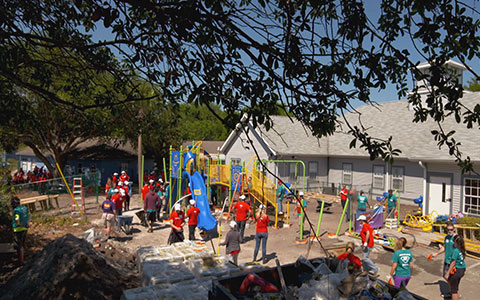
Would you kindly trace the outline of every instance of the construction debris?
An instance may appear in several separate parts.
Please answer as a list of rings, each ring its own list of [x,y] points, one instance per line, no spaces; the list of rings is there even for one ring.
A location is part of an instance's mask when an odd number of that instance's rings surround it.
[[[0,289],[0,294],[4,300],[13,299],[112,299],[119,299],[124,289],[132,288],[139,285],[138,279],[133,272],[111,261],[92,248],[91,244],[70,234],[67,234],[50,243],[40,252],[36,253],[30,261],[12,278]]]

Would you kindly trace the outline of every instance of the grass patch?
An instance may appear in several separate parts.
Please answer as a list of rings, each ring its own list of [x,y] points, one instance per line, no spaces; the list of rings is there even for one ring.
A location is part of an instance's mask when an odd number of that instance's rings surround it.
[[[87,220],[83,219],[82,220],[72,219],[71,217],[61,216],[48,216],[40,214],[36,214],[34,213],[31,218],[31,222],[36,224],[43,225],[47,225],[51,226],[53,225],[62,227],[67,226],[71,226],[76,223],[80,225],[85,225],[89,223]]]

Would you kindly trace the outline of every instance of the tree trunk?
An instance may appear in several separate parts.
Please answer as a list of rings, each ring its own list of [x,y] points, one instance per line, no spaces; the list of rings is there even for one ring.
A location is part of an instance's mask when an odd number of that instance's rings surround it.
[[[50,161],[47,158],[34,144],[30,143],[25,143],[25,145],[26,145],[32,149],[36,157],[40,159],[51,173],[52,173],[53,177],[61,176],[58,173],[56,166],[52,165]]]

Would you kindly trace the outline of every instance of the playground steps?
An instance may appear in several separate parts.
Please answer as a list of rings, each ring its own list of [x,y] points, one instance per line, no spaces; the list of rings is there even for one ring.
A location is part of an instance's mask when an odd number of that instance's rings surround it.
[[[394,229],[398,228],[398,220],[395,218],[389,218],[385,219],[385,227],[389,229]]]
[[[467,251],[467,255],[472,257],[479,258],[480,256],[480,242],[476,241],[474,241],[464,238],[465,243],[465,247]],[[432,243],[440,244],[444,244],[444,239],[446,235],[438,232],[433,232],[434,236],[430,239]]]

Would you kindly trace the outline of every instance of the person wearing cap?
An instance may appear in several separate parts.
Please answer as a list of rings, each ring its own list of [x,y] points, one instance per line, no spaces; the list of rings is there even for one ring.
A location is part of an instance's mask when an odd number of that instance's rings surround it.
[[[279,179],[276,192],[276,199],[278,207],[278,211],[279,213],[283,213],[283,208],[282,203],[285,193],[285,188],[281,181]]]
[[[230,261],[237,265],[238,265],[238,258],[240,250],[241,238],[240,233],[236,230],[237,226],[237,224],[234,220],[229,222],[230,230],[226,236],[225,241],[220,244],[222,246],[226,246],[226,251],[225,251],[228,256]]]
[[[190,207],[187,211],[188,222],[189,236],[189,240],[195,240],[195,230],[197,226],[198,222],[198,216],[200,212],[199,208],[195,206],[196,203],[194,199],[190,199],[189,204],[190,202]]]
[[[150,179],[149,182],[149,190],[152,190],[152,192],[155,188],[154,180],[152,179]]]
[[[129,192],[128,182],[124,181],[120,187],[123,201],[124,205],[124,210],[127,211],[129,210],[130,201],[130,197]]]
[[[157,205],[158,204],[160,200],[158,194],[157,194],[152,190],[154,189],[150,189],[148,193],[146,195],[144,203],[144,209],[146,214],[147,222],[149,227],[148,232],[153,232],[153,223],[154,223],[156,219]]]
[[[363,258],[363,264],[366,271],[370,271],[376,275],[378,271],[378,268],[369,257],[371,250],[374,245],[373,233],[373,229],[367,221],[366,215],[360,215],[357,220],[362,227],[360,233],[361,238],[362,242]]]
[[[170,218],[170,224],[172,228],[171,232],[168,239],[168,244],[170,245],[174,243],[181,242],[185,241],[184,240],[183,228],[185,216],[184,217],[184,212],[182,211],[180,203],[176,203],[174,206],[174,211],[171,213]]]
[[[246,197],[245,195],[241,195],[238,202],[234,205],[234,211],[236,214],[236,220],[238,227],[240,231],[241,241],[241,243],[244,243],[244,233],[247,219],[250,212],[250,207],[245,201]]]
[[[301,216],[302,206],[305,208],[307,207],[307,202],[304,198],[304,194],[301,190],[298,194],[298,197],[300,201],[297,201],[297,216]],[[305,219],[305,216],[304,217]]]
[[[117,215],[118,216],[122,215],[122,212],[123,198],[119,188],[115,188],[117,189],[114,189],[114,193],[111,197],[111,201],[115,204],[115,211]],[[120,226],[118,228],[120,231]]]
[[[116,183],[118,183],[119,179],[119,174],[116,172],[113,173],[112,181]]]
[[[124,183],[128,182],[130,178],[129,177],[126,172],[127,171],[122,170],[121,173],[120,177],[120,181],[124,182]]]
[[[107,197],[101,206],[102,210],[102,219],[104,223],[105,229],[105,234],[107,238],[111,238],[110,237],[111,230],[115,223],[117,218],[116,215],[116,210],[115,203],[111,200],[109,196],[107,196]]]
[[[256,214],[256,220],[257,224],[256,226],[255,247],[254,252],[253,261],[257,261],[256,260],[260,245],[260,242],[262,242],[262,260],[264,264],[267,263],[266,253],[266,249],[268,236],[268,227],[269,219],[266,213],[266,207],[262,204],[261,204]]]
[[[347,202],[349,190],[347,189],[346,185],[343,185],[341,190],[340,194],[342,209],[344,209]],[[348,222],[350,221],[350,213],[351,201],[349,201],[345,216],[345,221]]]
[[[24,265],[24,257],[25,241],[30,219],[28,208],[25,206],[20,204],[20,199],[14,196],[11,199],[10,203],[13,210],[12,215],[12,226],[14,237],[14,243],[17,253],[20,265]]]

